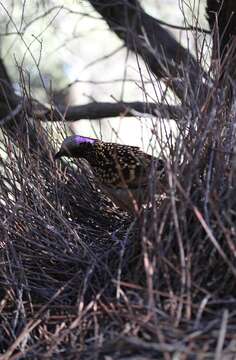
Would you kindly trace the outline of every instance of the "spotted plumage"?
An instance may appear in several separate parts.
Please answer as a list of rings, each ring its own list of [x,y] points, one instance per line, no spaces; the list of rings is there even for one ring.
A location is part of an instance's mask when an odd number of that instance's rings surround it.
[[[55,156],[55,158],[59,158],[63,156],[79,158],[85,158],[89,163],[95,176],[108,192],[122,190],[126,190],[126,199],[127,197],[127,190],[130,190],[132,193],[137,190],[141,193],[143,189],[147,187],[148,181],[148,176],[150,173],[152,164],[161,175],[164,170],[164,162],[160,159],[155,158],[150,155],[143,152],[137,147],[105,142],[95,139],[75,135],[66,138],[62,144],[59,152]],[[120,199],[122,194],[118,195]]]

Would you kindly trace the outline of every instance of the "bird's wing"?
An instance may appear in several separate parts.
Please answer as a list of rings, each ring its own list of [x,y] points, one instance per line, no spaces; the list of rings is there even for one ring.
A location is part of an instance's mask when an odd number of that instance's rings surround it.
[[[148,174],[149,173],[152,161],[159,160],[143,152],[138,147],[123,145],[112,143],[99,143],[96,154],[98,165],[94,167],[94,171],[102,183],[118,188],[136,188],[140,186],[142,187],[148,184]]]
[[[127,187],[131,188],[135,188],[146,185],[148,181],[147,175],[150,170],[151,163],[154,159],[152,156],[141,151],[139,147],[116,144],[111,144],[112,151],[109,151],[109,155],[112,156],[113,161],[115,166],[115,170],[116,176],[114,176],[114,185],[122,188]],[[106,146],[107,150],[109,147]]]

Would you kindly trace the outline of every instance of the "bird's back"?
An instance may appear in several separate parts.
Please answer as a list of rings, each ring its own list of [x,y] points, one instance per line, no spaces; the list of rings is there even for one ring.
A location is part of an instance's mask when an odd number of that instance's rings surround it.
[[[95,174],[104,185],[120,188],[136,188],[140,186],[144,186],[148,181],[147,177],[150,171],[152,162],[157,162],[157,170],[162,171],[163,169],[163,161],[141,151],[138,147],[123,145],[112,143],[103,143],[99,142],[97,145],[96,154],[96,160],[95,158],[90,162]]]

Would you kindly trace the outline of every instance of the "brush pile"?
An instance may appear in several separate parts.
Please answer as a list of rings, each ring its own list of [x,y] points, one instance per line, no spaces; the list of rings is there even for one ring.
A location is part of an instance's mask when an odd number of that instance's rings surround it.
[[[169,149],[172,156],[166,160],[166,198],[159,205],[146,209],[136,220],[119,210],[94,184],[92,175],[82,162],[75,167],[72,163],[55,164],[50,153],[47,160],[38,153],[23,152],[9,145],[9,139],[5,137],[5,156],[1,160],[1,197],[0,201],[1,223],[1,350],[8,359],[54,357],[73,359],[76,355],[85,359],[104,358],[109,355],[116,359],[155,359],[161,356],[168,358],[178,353],[184,358],[198,354],[198,358],[234,352],[236,327],[234,312],[236,301],[236,271],[235,218],[236,214],[235,161],[235,115],[233,111],[225,116],[225,100],[222,94],[214,98],[209,94],[212,112],[202,111],[195,117],[183,116],[178,137],[173,148]],[[150,181],[150,199],[155,196],[151,191],[155,176]]]
[[[181,90],[185,96],[181,105],[182,117],[177,123],[178,134],[175,140],[169,139],[161,156],[165,157],[166,171],[165,197],[157,204],[155,200],[156,179],[155,174],[150,179],[150,206],[146,208],[135,218],[120,210],[107,198],[97,186],[87,165],[82,161],[76,163],[64,162],[57,163],[52,159],[58,145],[51,141],[53,137],[49,126],[36,131],[45,142],[35,150],[25,144],[32,144],[32,139],[25,140],[28,127],[32,122],[21,128],[17,120],[17,133],[5,126],[2,132],[3,141],[1,149],[0,170],[0,262],[0,359],[78,359],[95,360],[215,359],[233,360],[236,356],[236,124],[234,61],[235,48],[232,35],[232,27],[224,41],[226,48],[220,48],[222,59],[206,72],[194,74],[196,88],[192,88],[193,73],[186,71],[181,73],[181,81],[177,81],[175,76],[169,81],[175,90]],[[117,12],[110,13],[104,5],[102,16],[107,17],[109,26],[114,26]],[[218,2],[208,0],[208,16],[214,7]],[[218,29],[221,34],[227,22],[222,17]],[[101,2],[89,1],[100,10]],[[127,13],[127,19],[136,8],[131,7]],[[212,17],[210,23],[212,31],[215,23]],[[22,118],[28,119],[29,115],[27,110]],[[116,29],[118,33],[127,42],[126,37]],[[155,66],[149,63],[150,68],[154,72]],[[149,23],[155,20],[147,15]],[[154,59],[146,56],[147,62]]]

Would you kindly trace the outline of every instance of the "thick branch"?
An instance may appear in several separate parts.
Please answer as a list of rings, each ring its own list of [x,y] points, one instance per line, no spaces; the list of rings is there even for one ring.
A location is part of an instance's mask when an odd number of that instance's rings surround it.
[[[120,117],[120,116],[125,117],[140,116],[143,114],[148,114],[163,118],[179,120],[183,117],[183,107],[176,105],[170,105],[162,104],[137,102],[123,103],[93,102],[88,104],[68,107],[62,106],[49,109],[50,108],[32,99],[29,104],[18,104],[16,108],[5,117],[0,118],[0,126],[6,125],[8,121],[11,121],[20,111],[21,113],[23,107],[26,109],[29,116],[35,119],[54,122],[59,121],[64,121],[71,122],[86,119],[95,120],[103,118]]]
[[[136,116],[142,114],[150,114],[155,116],[159,116],[173,119],[178,120],[182,117],[183,111],[181,111],[181,107],[179,106],[150,103],[148,104],[140,102],[122,103],[110,103],[106,102],[100,103],[93,102],[85,105],[73,106],[66,108],[61,107],[57,109],[55,109],[52,113],[48,113],[46,117],[48,121],[57,121],[62,119],[62,114],[65,121],[76,121],[82,119],[96,119],[113,117],[122,116]]]
[[[170,79],[178,77],[184,78],[184,71],[188,74],[193,90],[198,85],[199,75],[205,73],[201,67],[190,53],[190,52],[180,45],[169,32],[161,27],[156,19],[145,13],[137,0],[89,0],[95,9],[99,12],[109,25],[110,29],[116,33],[124,42],[129,49],[141,55],[153,73],[159,78],[166,77]],[[176,81],[176,78],[174,83],[170,83],[173,89],[179,97],[183,97],[184,84]]]
[[[211,30],[217,30],[218,32],[219,39],[215,39],[215,41],[219,40],[220,44],[217,44],[217,42],[214,43],[214,47],[218,47],[220,45],[220,54],[222,57],[225,52],[226,54],[227,49],[231,46],[232,42],[236,35],[236,4],[235,0],[207,0],[207,10],[208,20]],[[215,48],[214,55],[216,56],[218,52]]]
[[[20,97],[15,94],[13,86],[10,77],[1,58],[0,61],[0,125],[5,132],[12,140],[15,143],[24,151],[39,152],[46,159],[48,154],[47,151],[49,144],[47,138],[43,132],[44,131],[40,124],[34,124],[31,120],[30,122],[27,115],[27,111],[25,107],[26,102]]]
[[[221,66],[220,71],[221,72],[219,75],[219,67],[217,75],[222,79],[224,74],[229,74],[232,79],[236,81],[236,71],[235,69],[236,53],[235,39],[236,35],[236,0],[207,0],[207,10],[208,20],[211,30],[213,30],[213,49],[212,56],[215,61],[216,58]]]

